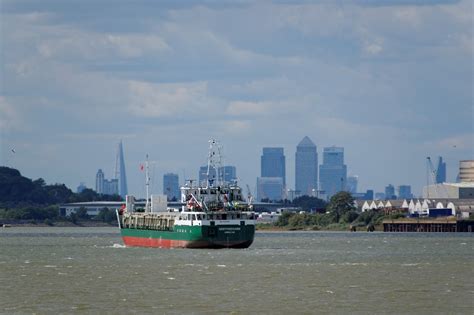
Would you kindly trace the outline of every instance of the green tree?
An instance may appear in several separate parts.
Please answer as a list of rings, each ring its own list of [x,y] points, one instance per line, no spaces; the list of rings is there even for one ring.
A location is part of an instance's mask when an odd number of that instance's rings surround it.
[[[350,193],[343,191],[341,191],[332,196],[329,203],[327,207],[327,211],[333,214],[335,218],[336,223],[340,221],[341,217],[345,214],[351,211],[357,210],[354,204],[354,199]]]
[[[102,208],[99,213],[96,218],[96,219],[103,222],[110,223],[114,222],[116,219],[116,212],[113,210],[111,210],[106,207]]]
[[[87,209],[85,207],[81,207],[77,210],[76,214],[78,219],[88,220],[90,217],[87,212]]]
[[[324,209],[326,206],[326,202],[318,198],[305,195],[304,196],[298,197],[293,200],[292,205],[296,207],[298,207],[306,211],[309,211],[319,209]]]
[[[274,224],[277,226],[287,226],[289,223],[289,219],[296,214],[289,212],[283,212],[279,217],[276,223]]]
[[[353,211],[348,211],[350,212],[347,212],[341,216],[341,220],[340,221],[344,223],[350,223],[354,221],[358,218],[359,214],[357,212]]]
[[[73,212],[67,217],[73,224],[77,224],[78,218],[77,214],[74,212]]]

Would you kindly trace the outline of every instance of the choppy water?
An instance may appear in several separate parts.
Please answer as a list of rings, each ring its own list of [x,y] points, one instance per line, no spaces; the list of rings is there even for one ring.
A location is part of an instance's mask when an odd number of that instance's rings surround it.
[[[116,228],[53,228],[13,228],[0,230],[0,313],[36,313],[40,314],[75,313],[123,314],[127,313],[186,314],[241,314],[256,313],[275,314],[354,313],[362,314],[377,313],[414,314],[453,313],[474,314],[474,237],[468,234],[404,234],[311,232],[257,233],[254,244],[247,250],[213,250],[124,248]]]

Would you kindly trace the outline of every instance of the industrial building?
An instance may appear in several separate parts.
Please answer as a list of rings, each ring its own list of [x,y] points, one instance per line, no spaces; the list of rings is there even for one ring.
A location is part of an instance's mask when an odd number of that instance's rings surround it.
[[[423,188],[423,198],[432,199],[432,198],[469,199],[474,199],[474,160],[461,160],[459,166],[459,183],[446,183],[446,182],[429,185]]]
[[[464,182],[462,183],[444,183],[426,186],[423,189],[423,198],[438,198],[461,199],[474,199],[474,182]]]
[[[422,199],[388,200],[384,201],[378,200],[359,200],[355,201],[357,209],[362,212],[373,210],[383,211],[387,213],[395,211],[406,211],[407,215],[424,216],[429,216],[434,214],[442,210],[450,209],[450,215],[465,219],[469,218],[474,212],[474,198],[472,199]]]
[[[84,208],[89,216],[97,216],[102,209],[114,210],[119,209],[125,205],[129,201],[128,203],[133,203],[135,208],[145,208],[146,200],[137,200],[136,202],[132,196],[126,196],[127,201],[102,201],[82,202],[62,204],[59,207],[59,216],[68,216],[72,213],[76,213],[79,209]],[[166,207],[176,208],[181,207],[182,203],[180,202],[167,202],[166,195],[152,195],[150,204],[153,211],[151,212],[166,211]]]
[[[460,182],[467,183],[474,183],[474,160],[462,160],[461,162],[460,160],[459,173],[459,178]]]

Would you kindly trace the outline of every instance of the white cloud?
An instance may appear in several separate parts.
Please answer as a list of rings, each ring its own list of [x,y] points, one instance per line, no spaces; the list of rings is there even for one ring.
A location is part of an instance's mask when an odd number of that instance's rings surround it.
[[[80,31],[75,29],[64,29],[54,34],[51,34],[52,29],[46,28],[43,31],[47,38],[40,40],[37,47],[38,51],[43,58],[79,58],[87,60],[94,60],[114,57],[123,58],[135,58],[150,55],[159,54],[170,50],[168,44],[160,37],[155,35],[141,34],[123,34],[115,35]]]
[[[414,150],[433,137],[443,138],[428,144],[442,153],[454,145],[468,149],[473,136],[460,137],[456,134],[472,125],[465,114],[472,101],[472,18],[472,1],[443,5],[362,6],[324,1],[322,5],[314,2],[299,5],[262,2],[230,7],[180,6],[171,11],[156,4],[155,11],[162,11],[161,17],[119,16],[113,9],[108,16],[92,11],[79,19],[76,10],[49,8],[57,13],[2,14],[2,43],[5,48],[4,89],[10,97],[0,99],[0,128],[13,127],[19,113],[32,130],[24,132],[31,141],[43,146],[55,135],[62,134],[59,153],[86,143],[98,150],[116,136],[123,136],[123,129],[141,136],[152,123],[160,128],[147,140],[173,146],[185,123],[191,140],[197,148],[198,142],[216,134],[228,139],[236,150],[244,152],[239,159],[247,171],[247,182],[254,182],[261,145],[270,143],[289,147],[306,133],[319,145],[329,144],[343,145],[355,154],[347,163],[366,170],[366,179],[378,172],[381,179],[371,182],[370,186],[385,184],[388,177],[407,177],[406,181],[416,182],[416,167],[409,168],[410,160],[390,174],[383,172],[387,152],[396,148],[408,153],[406,159],[412,159]],[[134,141],[134,152],[141,152],[144,141]],[[370,157],[363,153],[372,151],[375,144],[380,154]],[[173,158],[171,162],[181,167],[189,162],[185,159],[177,161]],[[126,27],[126,23],[141,24],[132,31]],[[433,128],[442,122],[446,124],[441,137],[439,128]],[[182,156],[182,145],[172,148]],[[378,170],[372,166],[377,158],[381,166]],[[445,114],[446,105],[452,109],[448,118]],[[164,141],[163,134],[172,135]],[[49,10],[46,2],[42,11]]]
[[[4,96],[0,96],[0,130],[4,130],[15,129],[19,128],[20,120],[19,114],[18,114],[13,105],[8,102]]]
[[[234,137],[243,136],[247,136],[251,135],[254,130],[253,129],[252,123],[248,120],[229,120],[231,121],[226,121],[222,123],[221,124],[221,128],[225,134]]]
[[[204,117],[208,115],[213,115],[214,101],[208,95],[206,82],[180,83],[158,84],[140,81],[129,81],[130,98],[129,111],[138,116],[149,117],[169,117],[174,116],[183,117],[186,115],[197,115],[197,117]]]
[[[227,114],[235,116],[254,115],[260,115],[268,113],[271,107],[271,104],[267,102],[259,102],[239,101],[232,101],[227,108]]]
[[[365,51],[369,53],[369,54],[376,55],[382,52],[383,51],[383,47],[381,43],[381,40],[377,41],[375,41],[370,43],[368,42],[365,43],[364,47]]]

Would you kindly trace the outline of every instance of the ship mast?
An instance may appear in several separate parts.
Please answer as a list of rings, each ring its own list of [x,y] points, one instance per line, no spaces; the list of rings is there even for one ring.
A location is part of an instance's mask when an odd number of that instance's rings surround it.
[[[222,160],[221,162],[221,147],[216,139],[210,139],[209,142],[209,152],[207,170],[207,179],[206,188],[209,188],[211,184],[211,178],[210,180],[211,173],[211,169],[214,169],[214,174],[215,176],[214,181],[214,185],[218,186],[222,185],[221,180],[221,176],[220,172]]]
[[[149,185],[150,179],[149,174],[149,170],[148,153],[146,156],[145,169],[146,167],[146,197],[145,212],[150,212],[149,195]]]

